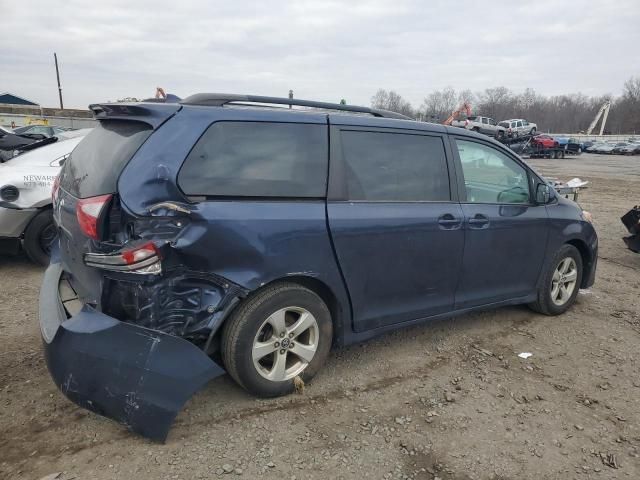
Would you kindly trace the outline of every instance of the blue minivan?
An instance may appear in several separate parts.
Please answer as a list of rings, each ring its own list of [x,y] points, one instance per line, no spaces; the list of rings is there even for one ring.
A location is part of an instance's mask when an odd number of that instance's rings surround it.
[[[579,289],[593,285],[597,259],[597,237],[588,212],[556,194],[546,181],[509,150],[490,138],[457,128],[412,121],[394,113],[361,107],[280,98],[198,93],[179,103],[100,104],[90,106],[100,124],[72,151],[53,188],[53,212],[60,238],[43,281],[40,299],[40,322],[48,368],[61,391],[76,404],[118,421],[151,439],[164,440],[176,414],[191,395],[211,379],[226,372],[251,394],[268,397],[286,394],[319,372],[332,347],[360,342],[390,330],[483,308],[526,303],[539,313],[558,316],[573,304]]]

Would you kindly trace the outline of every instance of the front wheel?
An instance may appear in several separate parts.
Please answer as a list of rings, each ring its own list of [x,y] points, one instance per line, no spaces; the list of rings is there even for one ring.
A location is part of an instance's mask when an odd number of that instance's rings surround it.
[[[537,300],[529,305],[534,311],[551,316],[562,314],[575,302],[582,280],[583,270],[582,258],[579,251],[573,245],[565,244],[558,251],[552,260],[547,265],[542,276],[537,295]]]
[[[224,364],[229,374],[244,388],[256,396],[273,397],[289,393],[294,390],[296,376],[304,382],[310,381],[323,365],[329,353],[333,336],[331,315],[326,305],[319,296],[309,289],[293,283],[278,283],[259,292],[245,301],[234,313],[225,326],[222,339],[222,355]]]
[[[38,213],[31,221],[24,232],[23,247],[27,255],[33,262],[44,266],[48,265],[52,247],[56,238],[57,233],[54,225],[52,212],[49,208]]]

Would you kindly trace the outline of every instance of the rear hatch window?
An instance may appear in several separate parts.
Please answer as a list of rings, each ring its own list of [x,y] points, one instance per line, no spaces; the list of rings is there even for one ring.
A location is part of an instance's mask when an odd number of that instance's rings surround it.
[[[60,186],[75,197],[86,198],[115,192],[118,178],[126,164],[137,150],[152,132],[152,127],[146,123],[134,121],[104,120],[90,133],[80,143],[73,151],[65,163],[60,179]]]

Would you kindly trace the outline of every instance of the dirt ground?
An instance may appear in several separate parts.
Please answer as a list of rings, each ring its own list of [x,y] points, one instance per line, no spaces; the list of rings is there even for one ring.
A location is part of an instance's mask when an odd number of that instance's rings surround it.
[[[59,393],[50,379],[43,361],[37,315],[37,296],[43,271],[22,258],[0,260],[0,478],[35,479],[61,471],[59,479],[187,479],[250,478],[280,479],[419,478],[449,480],[599,479],[640,478],[640,256],[626,250],[621,238],[626,233],[618,218],[640,199],[640,157],[608,157],[584,155],[563,160],[531,160],[542,174],[566,180],[576,176],[590,181],[579,202],[593,214],[601,242],[596,286],[579,294],[577,305],[560,317],[543,317],[522,306],[478,313],[395,332],[368,343],[334,351],[324,369],[303,394],[268,401],[252,398],[225,376],[214,381],[192,399],[178,417],[165,445],[155,444],[126,431],[123,427],[74,406]],[[517,357],[519,352],[532,352],[528,361]]]

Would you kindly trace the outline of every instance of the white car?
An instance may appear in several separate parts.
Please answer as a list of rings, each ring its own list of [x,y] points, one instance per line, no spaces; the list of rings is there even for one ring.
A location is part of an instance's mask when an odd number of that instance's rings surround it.
[[[537,125],[524,119],[510,119],[502,121],[498,124],[506,129],[506,135],[509,137],[518,137],[526,135],[535,135],[537,130]]]
[[[598,153],[611,154],[614,148],[618,146],[624,146],[624,144],[620,144],[615,142],[607,142],[602,145],[598,147],[595,151]]]
[[[31,260],[39,264],[48,264],[51,246],[56,234],[52,219],[51,202],[51,192],[54,181],[64,161],[75,147],[91,129],[82,131],[74,131],[75,138],[66,139],[64,134],[59,135],[57,142],[20,155],[0,165],[0,253],[18,253],[22,247]]]

